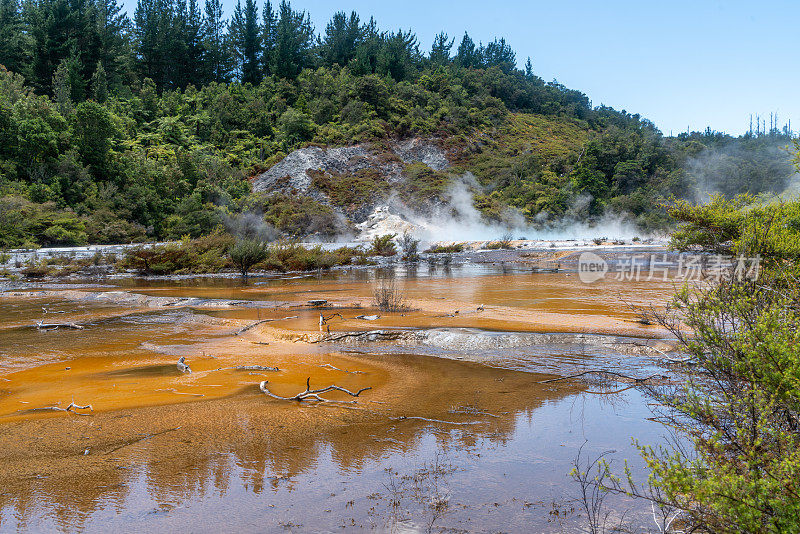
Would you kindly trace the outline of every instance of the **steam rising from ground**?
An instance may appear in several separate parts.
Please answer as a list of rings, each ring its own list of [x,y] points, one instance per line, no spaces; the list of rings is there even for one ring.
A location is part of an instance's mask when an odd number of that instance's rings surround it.
[[[743,193],[772,193],[779,194],[788,190],[796,189],[797,175],[791,161],[791,155],[786,146],[786,138],[762,137],[742,140],[711,148],[707,148],[688,160],[686,165],[687,173],[692,183],[692,200],[704,203],[709,201],[712,195],[721,194],[731,198]]]
[[[474,176],[467,173],[454,181],[447,192],[445,204],[434,207],[429,213],[420,213],[403,204],[395,195],[389,199],[387,208],[375,214],[372,220],[360,225],[363,230],[361,239],[366,240],[376,235],[391,233],[401,234],[407,232],[424,241],[473,241],[496,240],[509,235],[514,239],[551,240],[590,239],[603,236],[614,239],[630,239],[642,234],[621,215],[607,215],[592,223],[578,220],[579,214],[587,208],[591,198],[579,197],[565,218],[555,223],[529,224],[518,210],[510,208],[503,213],[501,222],[487,222],[473,204],[475,191],[481,189]]]

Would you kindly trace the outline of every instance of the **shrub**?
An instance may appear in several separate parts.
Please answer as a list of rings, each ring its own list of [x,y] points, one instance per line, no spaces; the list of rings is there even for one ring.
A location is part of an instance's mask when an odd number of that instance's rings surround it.
[[[265,260],[268,255],[267,243],[253,239],[239,238],[230,249],[228,253],[232,262],[237,268],[243,278],[246,278],[249,270],[255,265]]]
[[[510,244],[514,236],[510,233],[507,233],[502,236],[500,240],[488,243],[485,248],[492,250],[503,249],[511,249],[514,247]]]
[[[419,258],[418,250],[419,240],[414,238],[411,234],[405,232],[400,240],[400,245],[404,260],[409,261],[417,261]]]
[[[378,307],[381,311],[387,311],[392,312],[406,310],[408,307],[405,302],[405,297],[403,293],[395,284],[394,280],[382,279],[374,289],[373,294],[374,305]]]
[[[396,246],[393,240],[397,237],[397,234],[385,234],[387,235],[377,236],[377,235],[373,238],[371,252],[373,255],[388,256],[392,256],[396,254]]]
[[[454,253],[458,253],[464,250],[464,243],[454,243],[447,245],[436,245],[430,248],[425,252],[430,253],[447,253],[445,254]]]

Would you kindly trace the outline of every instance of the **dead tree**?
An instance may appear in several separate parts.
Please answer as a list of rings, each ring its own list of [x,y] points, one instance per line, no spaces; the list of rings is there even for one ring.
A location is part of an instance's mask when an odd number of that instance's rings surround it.
[[[315,390],[311,390],[310,385],[310,376],[306,383],[306,390],[291,397],[285,397],[279,396],[271,392],[268,388],[268,380],[262,381],[259,385],[259,389],[268,396],[279,400],[294,401],[302,402],[307,400],[321,402],[331,402],[354,403],[357,401],[338,401],[323,398],[319,396],[322,393],[333,390],[344,392],[353,397],[357,397],[364,391],[372,389],[371,387],[361,388],[355,393],[344,388],[334,385]]]

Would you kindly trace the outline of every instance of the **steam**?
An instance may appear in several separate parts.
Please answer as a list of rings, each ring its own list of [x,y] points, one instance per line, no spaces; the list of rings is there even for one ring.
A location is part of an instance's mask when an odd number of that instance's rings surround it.
[[[226,228],[231,234],[238,238],[250,239],[268,242],[273,241],[279,238],[280,234],[274,227],[265,221],[261,215],[251,212],[246,212],[233,216],[226,216],[223,221]]]
[[[616,239],[629,239],[642,235],[624,216],[608,214],[593,222],[579,221],[580,214],[586,210],[592,199],[587,196],[578,196],[566,216],[555,222],[547,222],[548,216],[544,213],[532,224],[526,221],[522,213],[514,208],[508,208],[501,215],[501,222],[488,222],[474,206],[474,192],[482,189],[472,173],[467,173],[453,181],[445,196],[445,202],[426,213],[417,212],[400,201],[396,195],[390,198],[387,208],[375,213],[375,220],[360,225],[362,232],[361,239],[367,240],[376,235],[391,233],[401,234],[407,232],[424,241],[484,241],[497,240],[510,234],[514,239],[523,238],[533,240],[571,240],[592,239],[600,236]]]
[[[756,139],[740,142],[734,142],[714,148],[706,148],[687,162],[687,174],[692,183],[688,197],[697,202],[708,202],[713,194],[722,194],[729,198],[744,193],[792,193],[796,195],[798,187],[798,178],[785,145],[785,139]]]

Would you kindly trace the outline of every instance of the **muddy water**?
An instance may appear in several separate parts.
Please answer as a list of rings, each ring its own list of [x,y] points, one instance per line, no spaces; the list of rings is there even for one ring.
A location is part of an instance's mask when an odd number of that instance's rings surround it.
[[[587,287],[565,273],[544,274],[475,267],[391,272],[414,310],[384,314],[370,307],[376,272],[355,270],[331,275],[253,279],[245,286],[234,280],[120,281],[113,287],[81,288],[81,292],[43,287],[0,295],[0,531],[149,530],[336,531],[366,528],[420,531],[448,528],[470,531],[570,531],[583,524],[568,473],[581,445],[585,455],[615,449],[614,457],[630,459],[640,475],[630,437],[655,444],[663,430],[650,420],[646,400],[634,389],[611,395],[597,384],[571,380],[542,384],[542,380],[584,369],[612,368],[639,375],[659,369],[646,345],[669,349],[664,331],[638,323],[630,306],[663,302],[673,290],[671,283],[623,283],[612,280]],[[313,388],[334,384],[354,391],[370,386],[353,404],[302,405],[266,397],[257,387],[263,379],[274,394],[289,396],[304,390],[307,378]],[[635,522],[645,522],[648,509],[617,499],[613,505]],[[80,323],[85,329],[44,331],[30,327],[38,320]],[[86,298],[93,290],[138,295],[142,298]],[[330,336],[320,342],[319,313],[329,317]],[[62,411],[72,402],[93,405],[81,415]],[[181,374],[174,363],[184,355],[194,372]],[[309,308],[307,300],[327,299],[326,309]],[[351,335],[375,330],[392,333],[392,337]],[[329,400],[352,400],[346,394],[333,391]],[[372,322],[358,315],[381,315]],[[264,322],[236,335],[245,326]]]

